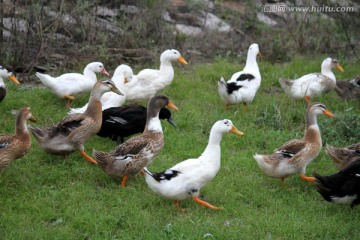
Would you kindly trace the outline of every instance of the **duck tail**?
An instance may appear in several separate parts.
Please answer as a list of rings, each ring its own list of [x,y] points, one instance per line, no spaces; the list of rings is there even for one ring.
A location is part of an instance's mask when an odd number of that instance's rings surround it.
[[[291,80],[287,80],[287,79],[280,78],[279,81],[279,82],[281,86],[285,92],[289,92],[291,88],[292,82]]]
[[[101,167],[108,165],[109,159],[111,158],[110,153],[97,151],[94,149],[93,148],[92,154],[94,158],[97,162],[100,165],[98,166],[103,166]]]
[[[329,145],[327,145],[326,148],[325,153],[326,151],[326,154],[330,155],[332,157],[336,157],[336,150],[333,146]]]
[[[222,76],[218,82],[218,91],[221,97],[222,97],[226,96],[227,90],[227,84],[223,77]]]
[[[52,89],[53,87],[54,89],[55,85],[54,78],[47,74],[44,74],[37,72],[35,74],[40,80],[44,85]]]
[[[84,113],[86,111],[88,104],[87,102],[83,107],[79,108],[70,108],[70,112],[69,110],[68,115],[76,113]]]

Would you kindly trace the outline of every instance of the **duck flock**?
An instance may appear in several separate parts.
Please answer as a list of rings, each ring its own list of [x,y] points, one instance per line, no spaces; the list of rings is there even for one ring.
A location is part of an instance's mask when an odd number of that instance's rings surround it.
[[[78,96],[91,92],[88,103],[80,108],[70,108],[68,115],[55,125],[44,127],[27,126],[27,120],[37,122],[29,107],[20,108],[16,118],[16,134],[0,134],[0,170],[5,169],[14,160],[25,156],[31,147],[30,131],[39,145],[45,152],[55,155],[66,156],[78,151],[89,163],[96,164],[109,176],[122,179],[121,186],[125,188],[128,178],[139,173],[143,174],[150,189],[157,194],[174,201],[175,206],[179,209],[179,201],[189,198],[206,207],[219,210],[224,208],[215,206],[200,198],[200,189],[215,177],[219,170],[221,157],[220,144],[222,137],[229,132],[239,135],[244,135],[233,124],[231,120],[225,119],[215,122],[210,132],[208,143],[200,157],[185,160],[161,172],[151,172],[147,167],[163,149],[164,141],[161,118],[176,126],[168,109],[179,110],[167,96],[157,94],[170,85],[174,77],[172,62],[178,61],[183,64],[189,64],[176,49],[169,49],[160,54],[160,69],[145,69],[134,75],[132,69],[126,65],[119,65],[111,77],[101,62],[91,62],[85,68],[83,74],[75,73],[67,73],[55,78],[47,74],[35,73],[39,80],[58,97],[67,100],[66,106],[70,107]],[[347,81],[337,81],[332,69],[343,70],[337,59],[327,58],[321,63],[321,73],[311,73],[294,80],[279,79],[280,84],[286,94],[293,99],[305,99],[307,106],[305,114],[306,126],[303,138],[290,140],[271,153],[265,154],[254,153],[254,157],[260,169],[270,177],[279,178],[283,184],[286,178],[297,173],[304,181],[315,182],[316,189],[325,200],[339,204],[358,205],[360,200],[360,142],[344,147],[327,146],[326,152],[333,160],[340,171],[330,176],[306,176],[306,168],[318,155],[322,148],[322,141],[317,119],[318,115],[335,116],[323,103],[315,102],[311,104],[311,100],[334,89],[341,98],[360,101],[360,77]],[[219,99],[223,99],[227,111],[233,105],[242,104],[244,113],[248,103],[252,102],[261,84],[261,76],[256,57],[261,56],[258,44],[254,43],[248,49],[246,64],[243,70],[235,73],[227,82],[222,76],[218,83]],[[112,152],[102,152],[94,149],[91,155],[85,152],[84,143],[94,135],[109,138],[118,144]],[[5,68],[0,66],[0,102],[5,98],[6,88],[3,79],[7,78],[19,85],[15,76]],[[97,72],[109,77],[97,82]],[[148,102],[147,108],[136,103],[144,100]]]

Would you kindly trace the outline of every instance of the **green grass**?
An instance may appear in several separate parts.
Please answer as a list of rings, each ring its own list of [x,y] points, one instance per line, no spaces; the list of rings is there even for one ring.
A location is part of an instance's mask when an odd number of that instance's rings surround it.
[[[246,134],[242,137],[232,134],[225,135],[222,142],[222,167],[214,180],[202,189],[201,193],[209,203],[226,208],[222,212],[207,209],[190,200],[182,201],[180,205],[188,210],[184,212],[177,211],[171,202],[156,195],[147,186],[141,174],[129,180],[126,188],[119,188],[120,180],[107,177],[97,166],[87,163],[77,152],[65,159],[42,152],[33,137],[33,147],[26,156],[12,163],[0,176],[0,234],[3,239],[287,239],[355,239],[360,233],[358,226],[358,208],[352,209],[348,206],[335,205],[324,201],[316,191],[313,184],[309,184],[294,176],[287,179],[284,187],[278,180],[267,177],[258,167],[252,156],[256,153],[269,153],[286,141],[303,135],[305,106],[304,101],[292,101],[279,88],[278,77],[294,78],[310,72],[319,71],[322,58],[296,58],[290,63],[274,65],[263,60],[259,63],[262,76],[262,85],[253,103],[248,105],[246,115],[242,110],[242,106],[234,106],[227,112],[217,92],[217,80],[223,75],[227,80],[232,73],[243,68],[243,62],[218,59],[211,64],[190,64],[181,68],[176,63],[175,78],[171,86],[163,91],[180,109],[172,114],[178,126],[177,130],[164,121],[165,148],[149,168],[154,171],[161,171],[185,159],[199,156],[206,146],[210,129],[215,121],[226,118],[231,119],[236,127]],[[58,99],[46,88],[18,86],[8,83],[9,94],[0,105],[1,118],[0,125],[1,133],[14,132],[15,117],[11,111],[29,105],[39,122],[32,125],[42,126],[57,122],[68,113],[64,102]],[[320,115],[318,120],[322,133],[323,145],[345,146],[359,141],[359,103],[341,101],[335,93],[331,92],[315,100],[323,102],[337,117],[333,119]],[[308,176],[315,171],[321,174],[331,174],[337,171],[329,157],[322,151],[315,161],[308,166]],[[115,142],[94,136],[84,146],[89,154],[93,148],[104,151],[111,151],[115,146]],[[357,75],[360,62],[342,62],[345,73],[334,72],[338,79],[348,79]],[[82,106],[87,100],[87,96],[76,101],[76,106]]]

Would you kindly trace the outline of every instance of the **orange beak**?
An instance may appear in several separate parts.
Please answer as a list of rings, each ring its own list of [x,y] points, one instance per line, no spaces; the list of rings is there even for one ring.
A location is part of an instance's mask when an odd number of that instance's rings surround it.
[[[189,63],[181,56],[176,60],[179,61],[181,63],[186,65],[187,64]]]
[[[233,125],[230,131],[231,132],[241,136],[245,134],[244,133],[240,131],[234,126]]]
[[[336,68],[337,68],[339,71],[344,72],[344,70],[340,64],[338,64]]]
[[[29,121],[33,122],[37,122],[37,119],[36,118],[32,116],[29,120]]]
[[[170,100],[167,105],[168,107],[173,109],[177,111],[178,111],[178,109]]]
[[[9,78],[10,80],[17,84],[21,84],[20,83],[15,76],[15,75],[12,74]]]
[[[323,114],[328,116],[331,117],[335,117],[335,115],[327,109],[323,111]]]

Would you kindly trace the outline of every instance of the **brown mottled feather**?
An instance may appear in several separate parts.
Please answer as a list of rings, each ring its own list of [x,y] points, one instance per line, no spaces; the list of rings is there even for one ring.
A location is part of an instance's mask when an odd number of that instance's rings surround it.
[[[328,145],[326,151],[326,152],[332,159],[335,165],[341,170],[345,168],[347,166],[352,162],[356,160],[360,159],[360,143],[356,143],[358,144],[353,144],[349,146],[342,148],[336,148],[332,146]]]

